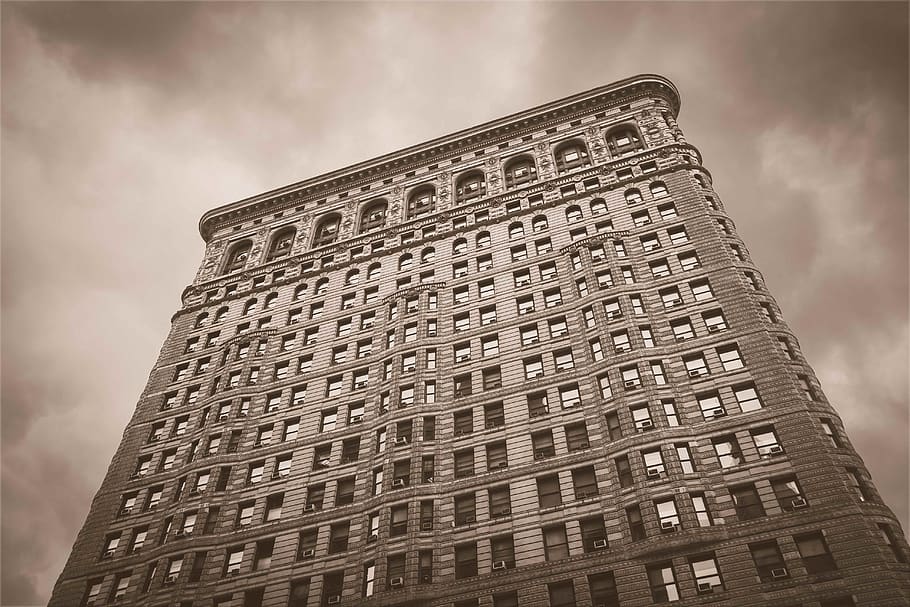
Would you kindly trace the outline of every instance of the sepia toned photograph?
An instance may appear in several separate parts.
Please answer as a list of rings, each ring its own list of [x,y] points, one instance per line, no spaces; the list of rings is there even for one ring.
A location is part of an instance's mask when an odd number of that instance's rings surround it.
[[[910,124],[910,5],[906,2],[4,2],[0,4],[1,392],[0,410],[0,606],[19,607],[910,607]]]

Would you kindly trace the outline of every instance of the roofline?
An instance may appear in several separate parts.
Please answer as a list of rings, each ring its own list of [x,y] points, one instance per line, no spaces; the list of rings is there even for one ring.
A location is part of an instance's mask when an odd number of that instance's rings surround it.
[[[539,118],[564,107],[603,98],[600,103],[607,101],[604,96],[609,95],[612,103],[639,91],[643,85],[655,87],[650,91],[666,93],[675,116],[679,113],[680,99],[678,90],[671,80],[655,74],[642,74],[515,113],[330,172],[217,207],[203,214],[199,222],[199,232],[207,243],[215,228],[212,224],[216,218],[237,212],[246,207],[268,203],[284,206],[288,204],[304,204],[303,198],[314,198],[323,197],[335,190],[352,188],[360,181],[373,181],[391,170],[397,172],[418,160],[423,164],[442,154],[449,155],[479,147],[481,143],[488,143],[497,130],[502,130],[508,125],[535,117]],[[510,130],[506,128],[508,137],[513,139],[520,129]],[[342,177],[348,177],[343,184],[338,182]]]

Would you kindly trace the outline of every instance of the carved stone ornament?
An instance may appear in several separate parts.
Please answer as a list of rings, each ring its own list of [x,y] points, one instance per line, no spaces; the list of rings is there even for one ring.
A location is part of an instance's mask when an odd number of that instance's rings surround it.
[[[344,207],[347,212],[350,212],[354,210],[357,205],[357,201],[353,200],[348,200],[350,201],[346,202]]]
[[[304,215],[300,220],[300,224],[302,228],[305,228],[310,222],[313,216],[309,215]]]
[[[392,195],[396,197],[400,197],[403,193],[403,189],[401,185],[397,185],[392,188],[391,193]]]
[[[492,168],[496,168],[499,164],[499,158],[497,157],[491,157],[487,159],[486,163],[488,167]]]
[[[548,150],[549,148],[549,143],[545,141],[541,141],[536,144],[535,149],[539,152],[544,152]]]
[[[595,125],[591,125],[593,126],[589,126],[585,131],[585,134],[590,137],[596,137],[599,135],[599,131],[600,131],[599,127]]]
[[[545,190],[549,192],[554,191],[557,187],[557,185],[553,182],[547,182],[545,185]]]

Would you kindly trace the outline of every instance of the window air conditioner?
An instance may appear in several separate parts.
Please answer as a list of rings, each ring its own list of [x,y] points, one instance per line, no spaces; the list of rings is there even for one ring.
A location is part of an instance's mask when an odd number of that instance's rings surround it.
[[[667,520],[669,521],[661,521],[661,530],[664,532],[668,532],[675,531],[678,527],[677,523]]]
[[[475,523],[476,519],[472,516],[468,516],[463,519],[464,524],[471,524]]]
[[[612,311],[607,313],[607,320],[611,320],[622,317],[622,312],[620,311]]]
[[[402,587],[404,583],[403,578],[401,577],[395,577],[390,579],[390,586],[393,587]]]
[[[128,506],[127,507],[123,507],[120,512],[121,515],[127,515],[131,513],[132,511],[132,507]]]
[[[649,467],[651,468],[647,468],[647,477],[650,478],[659,478],[661,475],[661,471],[659,468],[655,467]]]
[[[376,542],[378,539],[378,535],[376,534],[372,534],[367,537],[367,542],[370,543]]]
[[[421,523],[421,531],[432,531],[433,529],[433,523],[431,522],[426,521]]]
[[[492,422],[487,422],[485,426],[486,429],[493,429],[498,428],[500,424],[496,422],[490,421]]]
[[[713,592],[712,586],[710,582],[698,582],[698,593],[709,593]]]
[[[596,549],[600,549],[607,548],[608,543],[606,539],[598,539],[593,542],[593,547]]]
[[[310,503],[305,506],[304,511],[305,512],[313,512],[317,510],[316,504],[314,503]]]
[[[545,450],[539,449],[534,451],[534,455],[535,459],[542,459],[546,457],[547,457],[547,453]]]
[[[652,420],[643,420],[639,422],[638,421],[637,426],[639,430],[647,430],[652,429],[654,425]]]
[[[506,569],[506,562],[501,560],[497,561],[492,564],[492,570],[501,570]]]
[[[114,551],[113,549],[108,549],[110,550],[105,550],[101,558],[104,559],[109,559],[113,557]]]
[[[631,389],[636,387],[637,383],[633,380],[626,380],[628,381],[624,381],[624,387],[627,389]]]
[[[693,369],[688,372],[689,377],[696,378],[700,376],[701,375],[701,371],[697,369]]]
[[[773,455],[783,453],[783,448],[779,445],[772,445],[768,450],[768,455]]]
[[[395,443],[397,445],[407,445],[409,441],[407,437],[405,436],[401,436],[396,438]]]
[[[711,413],[712,417],[716,418],[725,416],[726,412],[721,408],[716,408],[711,411]]]
[[[788,577],[788,572],[786,568],[776,568],[771,570],[771,574],[772,578],[784,578]]]
[[[224,414],[220,414],[218,417],[218,421],[225,421],[229,418],[229,414],[225,413]]]
[[[232,569],[228,571],[228,574],[231,576],[235,576],[239,575],[240,571],[239,569]]]
[[[368,385],[368,382],[364,381],[360,381],[362,382],[355,382],[354,387],[355,389],[359,389],[364,388]]]
[[[794,509],[802,508],[808,505],[806,500],[802,497],[796,497],[791,500],[791,504]]]
[[[397,478],[393,480],[393,485],[392,483],[393,488],[401,488],[405,487],[406,483],[404,478]]]
[[[590,446],[588,442],[582,442],[577,445],[576,444],[576,449],[581,450],[589,448]]]
[[[721,327],[717,325],[708,325],[707,329],[709,333],[715,333],[720,331]]]
[[[175,532],[175,536],[179,537],[184,535],[185,534],[185,530],[183,529],[177,529]]]
[[[352,415],[350,419],[350,423],[358,423],[362,422],[363,418],[363,415]]]
[[[315,549],[306,549],[302,551],[301,556],[303,558],[310,558],[314,557],[315,553]]]
[[[164,580],[164,584],[173,584],[177,581],[177,576],[175,575],[168,575]]]
[[[339,604],[341,603],[341,599],[340,595],[333,595],[328,598],[327,603],[328,604]]]
[[[631,351],[631,347],[627,345],[617,345],[615,348],[618,353],[622,353],[624,352]]]

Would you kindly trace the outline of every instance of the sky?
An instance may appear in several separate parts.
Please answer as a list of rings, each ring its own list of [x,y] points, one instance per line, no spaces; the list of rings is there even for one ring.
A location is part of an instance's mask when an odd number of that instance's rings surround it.
[[[2,300],[2,477],[2,605],[45,604],[161,348],[182,289],[192,281],[204,249],[196,224],[205,210],[639,73],[658,73],[673,79],[683,97],[679,123],[690,142],[699,148],[725,205],[885,500],[908,529],[908,3],[371,3],[2,3]]]

